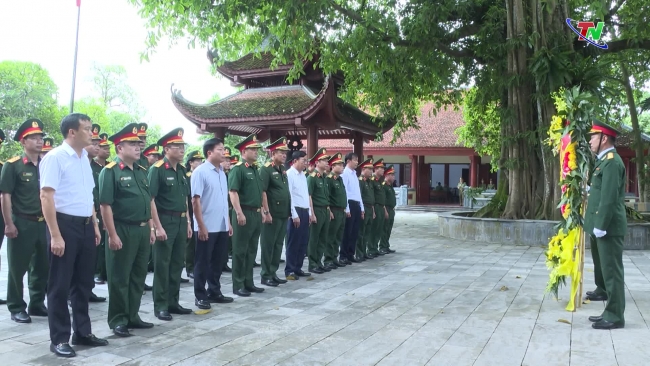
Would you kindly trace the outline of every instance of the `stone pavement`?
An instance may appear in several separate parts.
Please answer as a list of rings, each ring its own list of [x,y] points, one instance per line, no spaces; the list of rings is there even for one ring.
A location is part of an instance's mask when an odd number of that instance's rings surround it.
[[[544,294],[547,274],[542,247],[510,246],[454,241],[437,236],[436,213],[409,213],[399,212],[392,241],[397,253],[313,277],[312,281],[299,280],[247,298],[236,298],[234,303],[214,306],[212,312],[204,315],[175,316],[172,322],[162,322],[154,317],[150,294],[144,296],[140,317],[157,325],[153,329],[132,331],[135,336],[126,339],[113,336],[106,323],[107,304],[90,304],[95,335],[109,338],[110,346],[91,349],[77,348],[78,356],[73,359],[56,358],[49,351],[49,334],[46,318],[34,318],[32,324],[19,325],[11,321],[5,306],[0,307],[0,365],[212,365],[452,365],[456,366],[471,365],[647,365],[650,359],[650,333],[645,318],[650,318],[650,252],[626,252],[624,257],[627,288],[626,329],[611,331],[592,330],[587,317],[602,312],[603,303],[586,304],[574,314],[564,311],[569,290],[564,289],[559,302]],[[194,308],[191,284],[183,284],[181,305]],[[6,245],[2,250],[1,297],[6,293]],[[586,289],[591,289],[591,259],[587,258]],[[224,294],[231,295],[231,283],[227,275],[222,282]],[[95,288],[99,295],[106,295],[106,285]],[[150,274],[147,283],[153,282]]]

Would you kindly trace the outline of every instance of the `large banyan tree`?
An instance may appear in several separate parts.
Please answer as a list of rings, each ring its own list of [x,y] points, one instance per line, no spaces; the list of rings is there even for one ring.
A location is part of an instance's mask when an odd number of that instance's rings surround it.
[[[388,118],[400,121],[395,128],[397,132],[416,126],[420,101],[434,101],[439,108],[451,104],[460,104],[464,87],[473,85],[478,89],[473,102],[479,105],[498,105],[502,140],[498,166],[509,183],[501,185],[497,196],[501,203],[499,214],[507,218],[552,218],[559,197],[558,186],[559,165],[545,142],[551,117],[555,112],[551,94],[561,88],[576,85],[599,96],[607,71],[602,60],[608,55],[632,50],[648,58],[650,47],[650,2],[646,0],[587,1],[583,0],[198,0],[161,1],[157,0],[132,0],[151,27],[145,57],[163,40],[190,39],[190,45],[213,49],[219,61],[233,60],[249,52],[271,52],[275,57],[275,64],[301,64],[305,59],[315,59],[325,73],[341,71],[345,77],[345,87],[339,91],[340,96]],[[601,50],[582,41],[566,25],[567,17],[579,21],[605,21],[603,40],[608,43],[608,50]],[[296,67],[292,75],[296,76],[300,69]]]

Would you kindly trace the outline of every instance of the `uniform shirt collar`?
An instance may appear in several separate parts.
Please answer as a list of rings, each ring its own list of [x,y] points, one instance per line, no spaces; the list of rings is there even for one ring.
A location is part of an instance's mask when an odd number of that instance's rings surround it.
[[[600,152],[597,156],[598,160],[602,159],[605,154],[613,150],[615,150],[615,147],[611,147],[607,149]]]
[[[70,156],[76,155],[76,153],[72,147],[64,140],[62,144],[61,145],[63,150]],[[86,157],[86,159],[88,154],[86,150],[87,149],[82,149],[82,152],[81,157]]]

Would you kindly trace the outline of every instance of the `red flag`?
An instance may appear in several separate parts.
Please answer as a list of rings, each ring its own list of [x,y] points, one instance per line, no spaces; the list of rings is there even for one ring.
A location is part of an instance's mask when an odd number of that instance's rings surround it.
[[[77,7],[80,7],[81,0],[76,0],[76,3]]]

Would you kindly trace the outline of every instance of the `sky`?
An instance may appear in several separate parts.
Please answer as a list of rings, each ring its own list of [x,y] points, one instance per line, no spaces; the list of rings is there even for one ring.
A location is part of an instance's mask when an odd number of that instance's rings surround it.
[[[137,94],[140,104],[148,111],[142,122],[160,125],[163,132],[179,127],[184,127],[186,142],[195,143],[198,136],[195,126],[185,119],[172,104],[170,88],[180,89],[185,98],[196,103],[204,103],[216,93],[222,98],[235,92],[226,78],[211,75],[205,48],[189,49],[185,40],[179,41],[177,45],[169,47],[168,41],[162,41],[148,61],[140,61],[140,55],[145,49],[145,41],[147,30],[144,19],[139,16],[138,9],[126,0],[82,0],[81,9],[75,100],[92,95],[91,70],[93,63],[125,66],[130,84]],[[72,82],[77,11],[76,0],[0,0],[0,61],[6,60],[29,61],[37,63],[46,68],[59,88],[59,104],[69,105]]]

